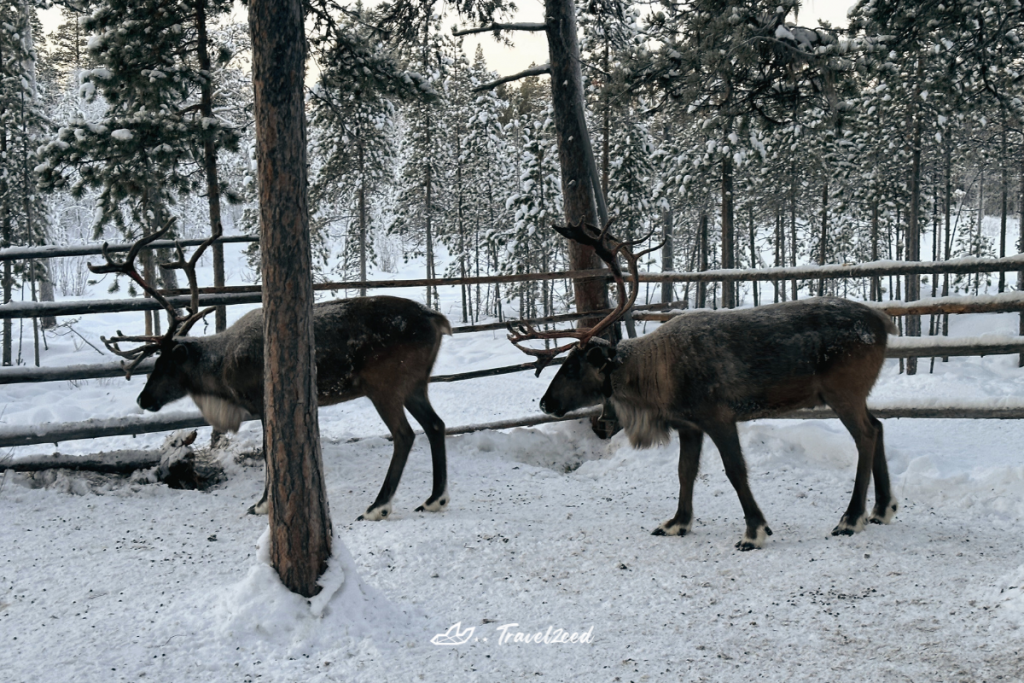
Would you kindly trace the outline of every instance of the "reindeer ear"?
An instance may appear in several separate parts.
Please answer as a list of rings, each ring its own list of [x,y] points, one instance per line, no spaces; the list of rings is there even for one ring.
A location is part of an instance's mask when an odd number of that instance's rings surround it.
[[[187,345],[182,343],[177,343],[172,350],[172,358],[178,363],[183,363],[187,362],[192,354],[191,351]]]
[[[610,349],[600,345],[592,345],[587,349],[585,358],[588,364],[601,370],[606,364],[610,355]]]

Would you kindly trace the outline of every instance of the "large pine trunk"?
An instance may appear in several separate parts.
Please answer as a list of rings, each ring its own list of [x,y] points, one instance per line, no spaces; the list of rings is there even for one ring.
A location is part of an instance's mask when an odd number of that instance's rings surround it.
[[[319,592],[316,580],[325,569],[331,550],[331,527],[323,473],[318,424],[312,308],[313,300],[307,197],[306,135],[303,102],[305,43],[301,0],[250,0],[249,17],[252,40],[262,260],[264,284],[264,436],[269,486],[269,519],[271,534],[271,561],[285,586],[307,598]]]
[[[568,223],[577,224],[580,220],[597,224],[594,188],[587,159],[593,160],[593,152],[585,125],[583,91],[579,49],[576,31],[575,6],[572,0],[544,0],[550,61],[553,108],[560,164],[565,218]],[[599,279],[573,280],[577,311],[581,313],[608,308],[606,285]],[[603,269],[603,264],[591,248],[570,240],[568,246],[569,270]],[[579,320],[580,327],[596,324],[596,319]]]

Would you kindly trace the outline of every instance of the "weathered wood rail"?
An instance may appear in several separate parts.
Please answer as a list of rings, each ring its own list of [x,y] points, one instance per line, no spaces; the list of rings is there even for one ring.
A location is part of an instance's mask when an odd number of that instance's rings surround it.
[[[640,273],[640,283],[808,280],[920,274],[970,274],[986,272],[1024,271],[1024,254],[1000,259],[969,258],[938,262],[883,262],[756,269],[734,269],[684,273]],[[0,431],[0,447],[7,447],[199,427],[207,424],[198,416],[170,418],[124,418],[112,420],[93,420],[75,424]],[[893,339],[886,353],[889,358],[973,356],[1024,353],[1024,337],[1001,337],[954,339],[935,337]],[[954,296],[910,301],[869,302],[892,316],[1024,311],[1024,291],[988,296]],[[561,272],[454,278],[316,283],[315,290],[327,291],[368,288],[381,289],[410,287],[516,283],[550,280],[611,279],[609,271],[567,271]],[[160,304],[148,298],[37,303],[17,301],[0,306],[0,319],[153,310],[161,310]],[[93,379],[122,376],[121,363],[41,368],[0,368],[0,384]],[[874,410],[878,417],[903,417],[1009,419],[1024,419],[1024,407],[983,408],[969,406],[934,408],[911,407]],[[70,247],[15,248],[0,250],[0,261],[100,254],[102,248],[95,244]],[[201,288],[200,305],[260,304],[260,286]],[[533,370],[532,362],[432,377],[431,382],[453,382]],[[448,434],[542,424],[559,420],[546,415],[450,428]],[[634,306],[637,320],[663,321],[684,313],[685,302]],[[454,327],[455,334],[505,329],[504,321]],[[532,325],[570,322],[583,317],[573,312],[529,320]],[[832,416],[830,410],[798,411],[787,417],[823,418]],[[170,290],[171,302],[182,305],[189,301],[183,290]],[[224,237],[221,242],[253,242],[255,237]],[[136,371],[140,375],[152,369],[152,359],[142,364]],[[150,248],[173,247],[176,242],[168,240],[154,243]],[[127,251],[131,245],[109,245],[108,252]],[[178,241],[183,246],[199,244],[201,240]],[[592,413],[587,411],[561,419],[575,419]]]

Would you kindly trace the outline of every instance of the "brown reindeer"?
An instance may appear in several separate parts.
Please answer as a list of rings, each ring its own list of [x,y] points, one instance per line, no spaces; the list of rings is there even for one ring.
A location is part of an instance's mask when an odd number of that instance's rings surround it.
[[[430,444],[433,469],[432,494],[416,511],[439,511],[449,503],[446,474],[445,425],[432,408],[427,395],[427,384],[443,335],[452,333],[447,318],[417,303],[396,297],[383,296],[321,302],[313,306],[318,398],[320,407],[367,396],[392,434],[395,449],[385,480],[376,500],[359,519],[380,520],[390,516],[393,498],[415,437],[403,411],[407,409],[425,430]],[[195,266],[202,252],[214,238],[204,243],[188,262],[178,247],[179,260],[161,267],[184,269],[191,287],[191,304],[187,315],[179,314],[175,307],[139,275],[133,263],[140,248],[167,232],[168,228],[136,243],[122,262],[116,262],[104,251],[106,265],[89,267],[95,273],[125,273],[162,304],[170,316],[169,328],[162,337],[133,337],[121,335],[103,341],[112,351],[131,360],[126,366],[127,377],[143,358],[158,352],[159,356],[137,403],[145,410],[158,411],[167,403],[189,395],[200,409],[205,419],[220,432],[237,431],[243,419],[253,415],[263,419],[264,399],[264,335],[262,310],[252,310],[223,332],[205,337],[186,337],[192,326],[214,309],[199,310]],[[265,514],[269,486],[260,501],[251,507],[249,513]],[[145,345],[124,352],[118,345],[125,342],[141,342]]]
[[[619,290],[619,306],[595,327],[562,332],[538,332],[530,327],[511,328],[510,341],[537,358],[538,371],[558,353],[572,349],[539,403],[544,412],[558,416],[609,400],[634,448],[668,442],[670,430],[677,430],[680,440],[679,478],[680,496],[677,514],[654,529],[654,535],[686,535],[693,522],[692,495],[704,433],[711,437],[720,452],[727,475],[740,498],[747,529],[736,547],[744,551],[763,547],[770,530],[750,490],[735,423],[777,415],[799,408],[829,405],[856,441],[858,464],[852,499],[832,535],[850,535],[863,529],[866,521],[889,524],[899,506],[891,491],[884,450],[882,425],[866,408],[866,399],[882,367],[888,335],[897,331],[891,320],[880,311],[840,298],[819,298],[747,309],[714,312],[697,311],[677,316],[650,334],[613,345],[597,336],[633,305],[637,292],[637,260],[644,254],[632,255],[630,245],[588,225],[555,228],[570,238],[594,247],[611,268]],[[578,341],[550,350],[527,349],[519,345],[524,340],[573,336]],[[634,284],[628,296],[617,260],[620,255],[626,259]],[[873,474],[875,485],[875,506],[869,517],[866,512],[867,487]]]

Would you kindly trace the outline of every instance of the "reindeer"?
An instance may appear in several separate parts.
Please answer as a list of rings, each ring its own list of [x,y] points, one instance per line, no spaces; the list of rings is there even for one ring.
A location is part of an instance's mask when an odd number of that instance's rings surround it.
[[[527,325],[510,329],[509,341],[537,359],[537,373],[559,353],[571,351],[540,401],[542,411],[557,416],[607,400],[612,405],[633,447],[644,448],[668,442],[673,428],[680,436],[679,474],[680,496],[676,515],[658,526],[652,534],[684,536],[692,529],[692,496],[704,434],[710,436],[720,452],[728,478],[739,496],[747,527],[736,547],[744,551],[762,548],[771,531],[749,488],[746,468],[737,433],[736,422],[779,415],[800,408],[829,405],[855,440],[858,452],[857,472],[851,502],[831,535],[851,535],[864,529],[866,521],[888,525],[899,506],[890,489],[881,424],[868,410],[865,402],[883,364],[888,334],[898,332],[888,316],[862,304],[836,298],[820,298],[733,311],[696,311],[677,316],[650,334],[612,344],[598,336],[631,307],[637,295],[637,262],[648,251],[633,256],[630,242],[622,242],[609,235],[607,223],[602,231],[582,224],[555,229],[567,237],[592,247],[610,267],[619,291],[619,305],[594,327],[567,331],[540,332]],[[519,345],[529,339],[572,338],[578,340],[550,350],[538,350]],[[617,257],[625,258],[634,284],[628,296]],[[875,505],[870,517],[866,513],[867,487],[873,474],[875,485]]]
[[[433,469],[432,495],[415,511],[440,511],[449,503],[446,472],[445,425],[431,407],[426,388],[443,336],[452,332],[447,318],[417,303],[388,295],[317,303],[313,308],[318,400],[320,407],[367,396],[393,436],[394,451],[385,481],[375,501],[358,520],[381,520],[391,515],[393,498],[415,437],[403,411],[407,409],[425,430],[430,444]],[[220,432],[237,431],[242,421],[251,416],[264,418],[264,336],[262,310],[250,311],[225,331],[205,337],[187,337],[192,326],[215,309],[199,310],[195,268],[198,258],[215,237],[205,241],[187,262],[179,245],[177,261],[160,266],[166,269],[183,269],[190,283],[191,301],[187,314],[182,314],[138,273],[133,263],[140,249],[168,231],[172,225],[135,243],[121,263],[111,258],[104,243],[105,265],[88,265],[93,273],[125,273],[168,311],[170,323],[164,336],[126,336],[121,333],[103,341],[112,352],[131,361],[124,366],[127,378],[143,359],[153,354],[160,354],[137,401],[144,410],[157,411],[170,402],[189,395],[209,423]],[[269,482],[260,501],[248,509],[251,514],[266,514]],[[121,350],[119,343],[144,343],[130,350]]]

